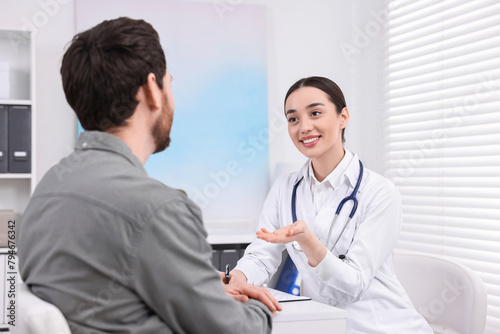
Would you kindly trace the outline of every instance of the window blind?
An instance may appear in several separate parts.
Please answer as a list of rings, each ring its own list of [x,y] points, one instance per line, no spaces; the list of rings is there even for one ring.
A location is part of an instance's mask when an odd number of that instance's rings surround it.
[[[404,220],[398,248],[447,256],[455,259],[479,273],[488,290],[488,313],[485,333],[500,333],[500,2],[495,0],[458,0],[430,1],[387,0],[388,17],[387,32],[384,36],[384,137],[384,174],[396,184],[402,195]]]

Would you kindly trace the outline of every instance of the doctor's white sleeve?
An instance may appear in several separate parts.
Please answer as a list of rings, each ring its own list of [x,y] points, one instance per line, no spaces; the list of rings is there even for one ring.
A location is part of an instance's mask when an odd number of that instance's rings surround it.
[[[320,294],[326,298],[334,299],[335,304],[348,304],[359,300],[377,274],[384,263],[391,257],[398,238],[401,227],[402,212],[400,195],[393,184],[384,179],[385,183],[376,182],[377,186],[373,189],[367,189],[367,193],[359,200],[364,202],[363,208],[359,213],[363,215],[354,235],[351,245],[344,261],[334,256],[331,252],[327,252],[327,256],[315,267],[311,269],[321,282],[320,287]]]
[[[251,244],[246,248],[244,256],[239,260],[235,268],[243,272],[247,278],[249,284],[261,285],[267,283],[272,277],[281,263],[282,255],[285,245],[269,243],[263,240],[258,239],[255,237]],[[259,219],[258,230],[263,227],[270,231],[276,230],[282,227],[280,223],[280,215],[279,211],[280,205],[280,191],[282,191],[281,183],[286,180],[280,179],[275,182],[268,195],[265,202]]]

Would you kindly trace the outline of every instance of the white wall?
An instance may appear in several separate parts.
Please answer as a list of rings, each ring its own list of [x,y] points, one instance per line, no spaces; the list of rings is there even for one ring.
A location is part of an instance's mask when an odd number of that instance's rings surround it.
[[[270,167],[273,174],[276,163],[302,163],[305,159],[294,146],[288,135],[283,109],[284,96],[291,85],[301,78],[314,75],[329,77],[342,88],[348,102],[352,96],[351,87],[351,80],[352,72],[351,67],[343,56],[338,46],[340,42],[350,37],[349,25],[351,14],[351,3],[341,0],[288,1],[286,0],[266,1],[250,0],[245,3],[255,3],[266,4],[268,8],[268,69],[269,113],[270,133],[274,133],[270,138]],[[277,120],[281,121],[281,131],[272,131],[275,127]]]
[[[383,3],[379,0],[355,0],[351,1],[335,0],[247,0],[243,3],[267,5],[268,11],[268,58],[270,131],[272,131],[277,119],[282,121],[281,131],[270,137],[270,167],[272,175],[277,163],[289,162],[295,165],[303,162],[304,158],[294,147],[288,135],[283,114],[283,99],[289,87],[300,78],[313,75],[325,76],[336,82],[343,90],[351,117],[346,133],[346,147],[359,155],[367,167],[378,172],[382,171],[382,131],[381,127],[382,99],[383,90],[380,84],[381,73],[383,69],[381,56],[382,48],[381,39],[386,20],[382,13]]]
[[[353,71],[353,92],[351,110],[353,128],[348,139],[349,143],[357,152],[367,167],[377,172],[382,173],[383,162],[382,137],[383,137],[382,120],[384,89],[382,83],[382,77],[384,69],[383,52],[383,45],[382,41],[384,30],[387,25],[387,13],[384,8],[383,1],[365,0],[355,0],[353,4],[353,22],[351,28],[352,35],[348,44],[353,47],[354,52],[350,58]]]
[[[339,0],[198,0],[216,4],[226,4],[224,15],[230,15],[241,3],[265,5],[268,9],[268,56],[270,144],[270,168],[272,173],[277,163],[284,162],[300,163],[305,159],[295,148],[289,139],[283,114],[283,97],[290,86],[297,80],[305,76],[318,75],[329,77],[339,84],[344,92],[351,115],[351,120],[346,133],[348,148],[358,153],[367,166],[375,170],[380,170],[380,88],[377,82],[377,72],[380,68],[374,55],[379,47],[377,36],[371,37],[367,46],[360,47],[360,52],[353,57],[347,57],[340,47],[348,44],[356,46],[357,28],[364,29],[366,24],[372,20],[370,11],[380,5],[380,1],[364,0],[349,1]],[[64,96],[59,71],[64,48],[74,35],[74,0],[1,0],[0,5],[0,21],[4,27],[20,28],[31,24],[36,31],[37,137],[37,176],[38,180],[56,162],[71,151],[76,139],[76,119]]]

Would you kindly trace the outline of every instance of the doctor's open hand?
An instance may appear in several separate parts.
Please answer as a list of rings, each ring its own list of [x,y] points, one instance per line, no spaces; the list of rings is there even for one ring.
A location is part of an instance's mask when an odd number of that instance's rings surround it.
[[[264,228],[256,232],[258,238],[271,243],[282,243],[284,244],[297,241],[308,260],[310,266],[315,267],[324,259],[327,253],[327,249],[308,227],[306,222],[302,221],[296,221],[295,223],[286,226],[272,232],[271,232]]]
[[[311,232],[307,225],[304,221],[296,221],[294,224],[286,226],[272,232],[269,231],[264,227],[260,230],[256,232],[257,238],[273,243],[283,243],[283,244],[295,241],[300,242],[305,240]]]

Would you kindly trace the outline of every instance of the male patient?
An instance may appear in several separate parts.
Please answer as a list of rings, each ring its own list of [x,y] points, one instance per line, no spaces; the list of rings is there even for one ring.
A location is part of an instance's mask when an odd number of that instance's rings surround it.
[[[219,275],[210,264],[211,248],[206,239],[200,209],[182,193],[148,177],[143,166],[150,155],[168,148],[175,104],[171,89],[171,77],[166,68],[166,60],[156,31],[145,21],[120,18],[104,22],[74,37],[62,61],[61,74],[66,97],[86,132],[81,134],[74,152],[50,169],[38,185],[25,212],[20,233],[19,251],[20,271],[23,279],[37,296],[57,306],[65,316],[74,334],[81,333],[271,333],[271,312],[282,309],[266,289],[249,285],[224,286]]]

